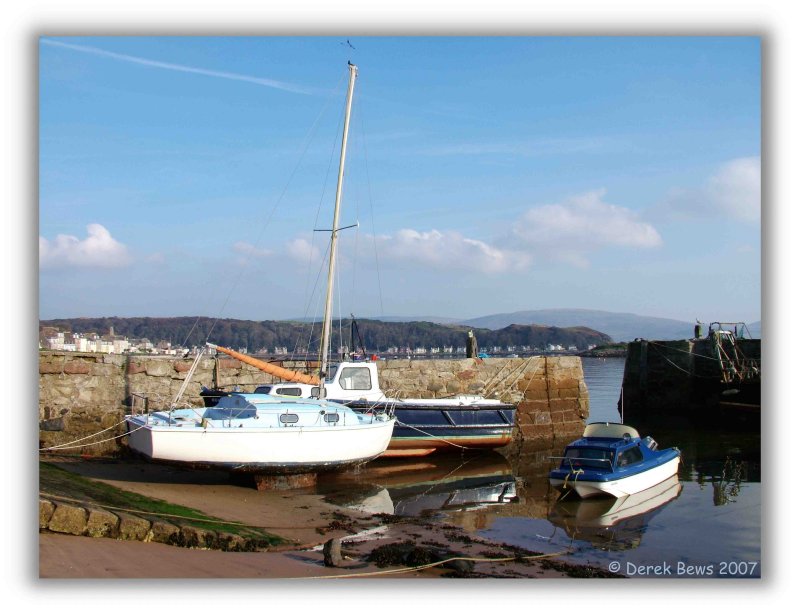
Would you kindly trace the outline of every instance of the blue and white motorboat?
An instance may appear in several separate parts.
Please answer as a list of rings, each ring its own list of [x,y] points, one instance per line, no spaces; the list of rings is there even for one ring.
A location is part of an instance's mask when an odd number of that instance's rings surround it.
[[[680,451],[676,448],[659,450],[656,442],[649,436],[643,439],[634,428],[623,424],[606,422],[587,425],[581,438],[572,442],[566,446],[559,468],[551,471],[549,475],[550,483],[566,492],[573,491],[583,498],[606,495],[618,498],[626,497],[650,488],[676,475],[680,459]]]

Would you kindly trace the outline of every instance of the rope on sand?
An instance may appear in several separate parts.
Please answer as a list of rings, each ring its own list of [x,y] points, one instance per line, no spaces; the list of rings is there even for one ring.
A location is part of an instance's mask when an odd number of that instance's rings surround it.
[[[419,571],[438,566],[455,561],[469,561],[483,563],[494,563],[510,561],[529,560],[537,560],[551,558],[568,554],[572,551],[568,549],[563,551],[552,553],[528,556],[515,556],[500,558],[479,558],[460,556],[448,558],[443,560],[427,564],[416,566],[396,569],[338,575],[328,575],[308,577],[295,577],[290,579],[320,579],[343,578],[352,578],[378,576]]]

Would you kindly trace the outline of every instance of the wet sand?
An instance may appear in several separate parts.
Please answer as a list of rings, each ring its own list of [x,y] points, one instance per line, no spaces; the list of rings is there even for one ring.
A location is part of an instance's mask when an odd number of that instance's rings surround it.
[[[366,561],[368,554],[380,545],[410,542],[436,549],[449,549],[474,559],[474,576],[532,578],[569,576],[556,557],[545,560],[485,561],[515,555],[507,548],[481,540],[461,529],[424,520],[389,517],[335,506],[327,502],[311,488],[286,491],[262,491],[231,483],[225,472],[189,470],[133,461],[95,461],[72,459],[59,462],[59,466],[70,471],[126,490],[189,507],[222,519],[260,527],[291,542],[268,552],[239,553],[185,548],[161,544],[41,533],[39,537],[39,574],[41,578],[268,578],[279,579],[329,577],[372,578],[413,577],[435,577],[454,572],[441,567],[393,572]],[[321,546],[331,538],[343,538],[342,551],[346,558],[340,567],[325,567]]]

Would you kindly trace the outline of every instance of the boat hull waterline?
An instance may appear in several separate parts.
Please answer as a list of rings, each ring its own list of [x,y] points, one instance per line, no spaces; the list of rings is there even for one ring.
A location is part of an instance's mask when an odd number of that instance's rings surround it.
[[[572,489],[582,498],[605,496],[611,496],[617,498],[627,497],[655,486],[667,480],[677,474],[680,458],[676,454],[674,458],[660,465],[638,473],[628,477],[611,480],[596,480],[598,481],[575,479],[550,477],[550,484],[560,488]]]
[[[439,400],[424,400],[420,399],[378,403],[343,401],[338,401],[358,412],[368,411],[393,412],[397,420],[389,445],[382,457],[424,456],[438,451],[466,449],[496,449],[507,445],[512,441],[516,409],[514,405],[491,402],[487,405],[457,405]]]
[[[177,463],[200,467],[218,467],[240,472],[266,471],[290,474],[341,469],[365,463],[379,456],[387,447],[394,425],[394,420],[385,420],[350,426],[346,428],[326,425],[294,427],[233,427],[196,424],[152,424],[142,416],[128,416],[126,420],[129,428],[128,442],[132,450],[154,461]],[[148,420],[159,419],[157,413]]]
[[[574,528],[584,528],[588,530],[600,528],[608,528],[634,517],[642,517],[679,497],[682,488],[677,474],[649,488],[622,498],[593,498],[574,500],[563,499],[558,501],[548,519],[557,521],[562,525],[569,525]]]

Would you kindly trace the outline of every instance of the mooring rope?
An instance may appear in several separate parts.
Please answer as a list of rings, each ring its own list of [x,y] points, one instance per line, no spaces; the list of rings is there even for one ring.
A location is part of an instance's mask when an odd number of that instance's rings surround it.
[[[540,365],[537,365],[528,381],[528,382],[525,388],[522,392],[523,399],[524,399],[528,389],[533,381],[533,379],[538,371]],[[546,357],[538,357],[542,359],[542,364],[546,365]],[[546,369],[545,371],[545,378],[546,376]]]
[[[575,476],[573,481],[573,485],[572,489],[577,490],[577,483],[580,475],[584,473],[584,471],[581,467],[577,470],[571,468],[571,470],[565,477],[564,483],[562,487],[563,491],[564,490],[568,489],[568,484],[569,478],[574,472]],[[570,492],[568,491],[559,499],[563,499]]]
[[[469,561],[483,563],[492,563],[525,560],[537,560],[557,557],[571,553],[573,549],[568,549],[559,552],[527,556],[514,556],[499,558],[484,558],[460,556],[453,557],[431,563],[415,566],[396,569],[338,575],[328,575],[309,577],[295,577],[290,579],[316,579],[349,578],[377,576],[419,571],[431,568],[455,561]]]
[[[502,373],[507,366],[511,367],[511,362],[501,366],[499,370],[485,383],[480,392],[485,395],[490,389],[490,385],[495,386],[494,381],[499,378]]]
[[[714,376],[705,376],[690,372],[676,364],[656,348],[655,350],[657,354],[669,364],[678,370],[686,374],[697,378],[711,380],[718,380],[718,377]],[[713,360],[719,363],[719,359],[689,352],[687,354],[703,358],[708,358]],[[672,349],[673,350],[677,350],[681,352],[688,352],[677,349]],[[663,347],[671,349],[671,348],[667,346]],[[655,346],[660,344],[653,343]]]
[[[509,378],[519,373],[524,373],[524,371],[530,364],[535,357],[531,356],[527,360],[522,362],[521,364],[514,368],[510,369],[509,373],[495,383],[490,389],[486,389],[484,395],[495,394],[497,388],[502,385],[505,385]],[[498,398],[500,398],[509,391],[515,382],[512,380],[511,384],[507,384],[509,385],[499,393]]]
[[[78,448],[82,448],[99,444],[118,439],[128,435],[145,427],[144,424],[134,429],[107,439],[80,445],[72,446],[74,444],[88,439],[115,428],[126,421],[123,418],[123,420],[110,427],[90,435],[68,442],[48,447],[38,448],[39,452],[55,450],[66,450]]]
[[[175,398],[170,405],[169,411],[172,412],[175,408],[180,400],[193,377],[197,367],[207,347],[205,345],[196,356]]]

